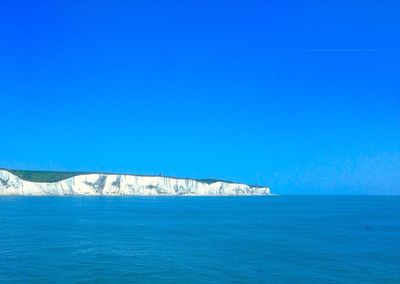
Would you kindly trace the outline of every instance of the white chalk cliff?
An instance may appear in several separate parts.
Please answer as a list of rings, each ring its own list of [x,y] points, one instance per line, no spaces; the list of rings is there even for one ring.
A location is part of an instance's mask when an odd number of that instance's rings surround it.
[[[176,178],[156,176],[119,175],[109,174],[92,174],[78,175],[61,181],[48,183],[26,181],[11,173],[5,170],[0,170],[0,195],[107,195],[111,196],[121,195],[144,196],[169,195],[217,196],[240,195],[269,195],[270,191],[268,187],[263,187],[251,186],[244,184],[219,181],[209,183],[191,179]]]

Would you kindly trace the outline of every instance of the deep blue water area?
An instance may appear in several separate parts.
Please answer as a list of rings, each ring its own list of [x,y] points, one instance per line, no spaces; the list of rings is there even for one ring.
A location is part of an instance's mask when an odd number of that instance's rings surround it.
[[[232,283],[400,283],[400,197],[366,196],[269,196],[263,197],[0,197],[0,283]]]

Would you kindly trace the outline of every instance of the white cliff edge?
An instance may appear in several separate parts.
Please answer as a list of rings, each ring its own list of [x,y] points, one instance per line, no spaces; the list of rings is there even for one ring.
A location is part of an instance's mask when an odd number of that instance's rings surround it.
[[[79,175],[57,182],[47,183],[26,181],[5,170],[0,170],[0,195],[72,195],[117,196],[128,195],[135,196],[180,195],[203,196],[229,196],[252,195],[270,195],[270,189],[267,187],[256,187],[243,184],[218,181],[211,183],[197,181],[192,179],[174,178],[158,176],[115,175],[109,174],[95,174]]]

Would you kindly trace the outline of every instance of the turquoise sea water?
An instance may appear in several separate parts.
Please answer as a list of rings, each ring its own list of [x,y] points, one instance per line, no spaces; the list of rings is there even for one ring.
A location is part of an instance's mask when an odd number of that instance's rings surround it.
[[[0,197],[0,283],[7,283],[169,283],[400,283],[400,197],[344,196],[279,196],[275,197],[145,197]]]

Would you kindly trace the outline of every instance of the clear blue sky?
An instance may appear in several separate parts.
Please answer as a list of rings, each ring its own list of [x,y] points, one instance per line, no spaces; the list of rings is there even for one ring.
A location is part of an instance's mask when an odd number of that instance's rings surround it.
[[[333,193],[400,194],[400,1],[141,1],[3,1],[0,6],[0,114],[1,118],[0,167],[38,169],[121,172],[229,179],[254,184],[269,184],[276,193]]]

